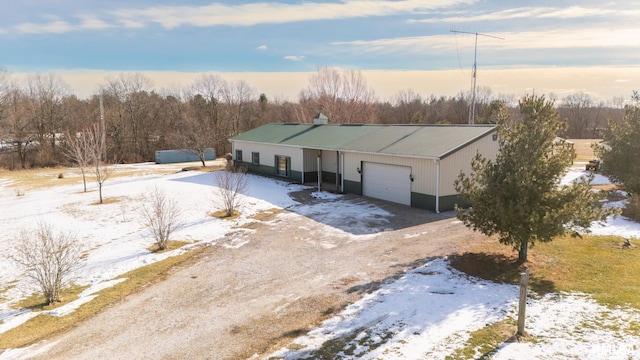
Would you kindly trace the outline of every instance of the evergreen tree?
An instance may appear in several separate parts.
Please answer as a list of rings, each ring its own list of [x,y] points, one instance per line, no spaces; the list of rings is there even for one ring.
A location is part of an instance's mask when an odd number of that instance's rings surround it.
[[[604,137],[605,145],[599,145],[593,146],[598,157],[602,160],[603,164],[602,171],[614,181],[623,184],[629,193],[636,195],[640,193],[640,93],[634,90],[633,99],[635,104],[625,106],[625,114],[623,122],[619,124],[610,121],[611,132]]]
[[[602,208],[600,201],[605,194],[592,192],[590,184],[592,177],[567,185],[560,185],[560,181],[574,155],[572,147],[556,137],[557,133],[565,128],[565,124],[559,120],[551,102],[542,97],[526,96],[519,103],[521,118],[516,121],[511,120],[503,111],[498,119],[499,152],[494,161],[478,155],[472,160],[472,173],[468,175],[461,173],[455,183],[456,190],[472,205],[468,210],[457,207],[457,216],[467,226],[488,236],[497,234],[501,243],[512,246],[519,254],[519,263],[527,262],[528,248],[538,242],[547,242],[558,236],[568,233],[577,236],[577,229],[590,226],[592,221],[606,219],[614,210]]]

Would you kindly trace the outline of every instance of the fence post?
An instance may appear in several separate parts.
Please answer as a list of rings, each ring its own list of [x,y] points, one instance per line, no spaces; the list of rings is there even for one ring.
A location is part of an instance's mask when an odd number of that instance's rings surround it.
[[[518,315],[518,325],[517,335],[522,336],[524,335],[525,315],[527,295],[527,289],[529,278],[529,271],[527,268],[525,272],[521,273],[520,284],[519,308]]]

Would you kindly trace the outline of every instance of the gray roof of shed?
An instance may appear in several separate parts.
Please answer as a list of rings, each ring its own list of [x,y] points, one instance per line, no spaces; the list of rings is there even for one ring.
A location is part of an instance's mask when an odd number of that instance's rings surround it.
[[[230,138],[230,141],[242,141],[329,150],[358,152],[402,156],[433,158],[443,158],[495,131],[495,125],[382,125],[338,124],[321,125],[305,124],[277,124],[273,123],[261,126]]]

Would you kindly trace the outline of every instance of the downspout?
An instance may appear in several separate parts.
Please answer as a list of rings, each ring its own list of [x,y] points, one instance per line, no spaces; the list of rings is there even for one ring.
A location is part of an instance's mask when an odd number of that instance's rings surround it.
[[[436,191],[435,198],[436,196],[435,203],[435,212],[439,214],[440,213],[439,209],[440,185],[440,160],[439,158],[434,160],[434,161],[436,165]]]
[[[344,153],[340,152],[340,156],[341,160],[340,164],[341,168],[341,174],[340,189],[340,193],[344,193],[344,171],[345,167],[344,160]]]
[[[304,184],[305,182],[305,169],[306,171],[305,164],[305,151],[303,147],[302,152],[302,167],[301,180],[301,184]]]
[[[336,178],[335,182],[336,188],[336,193],[340,193],[339,183],[340,169],[340,153],[338,150],[336,153],[336,158],[337,162],[336,167]]]
[[[317,157],[317,191],[320,192],[321,190],[321,177],[322,173],[321,164],[321,151],[320,153]]]

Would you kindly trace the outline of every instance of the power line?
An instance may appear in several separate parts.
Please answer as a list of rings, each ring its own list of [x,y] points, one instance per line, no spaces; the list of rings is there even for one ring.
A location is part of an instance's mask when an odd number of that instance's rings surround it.
[[[504,40],[504,38],[476,32],[470,32],[455,30],[451,30],[449,32],[475,35],[474,57],[474,61],[472,71],[472,102],[470,107],[468,124],[473,124],[475,116],[475,103],[476,93],[477,59],[477,50],[478,36],[483,36],[497,39]]]

